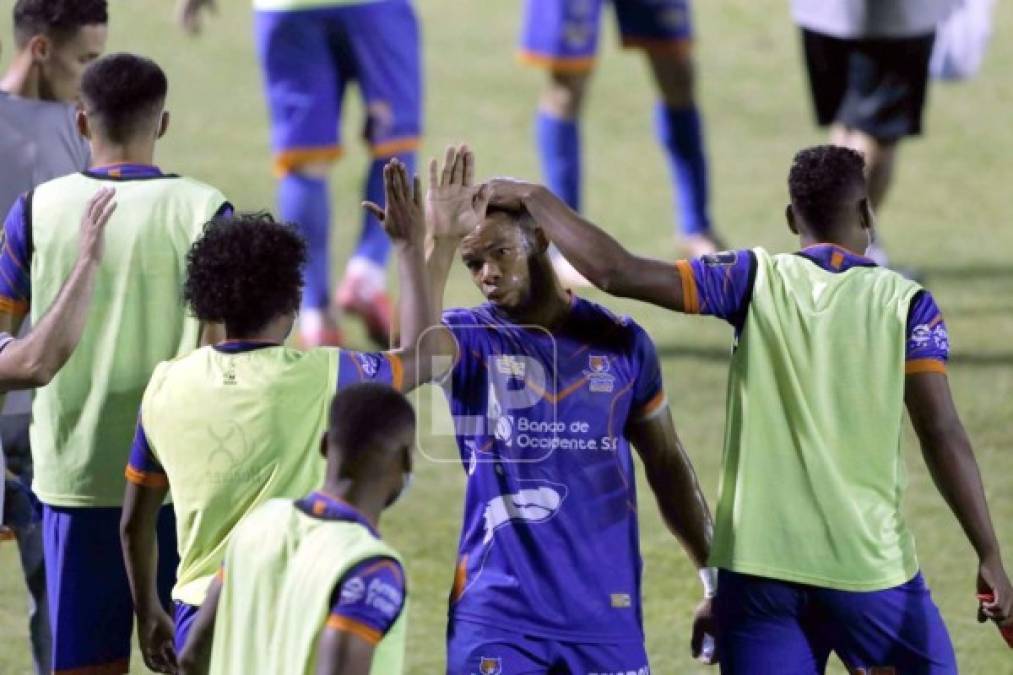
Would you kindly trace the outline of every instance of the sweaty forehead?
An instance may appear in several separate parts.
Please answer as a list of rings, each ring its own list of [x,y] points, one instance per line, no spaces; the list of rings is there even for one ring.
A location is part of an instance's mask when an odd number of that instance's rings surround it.
[[[493,247],[507,245],[516,247],[523,244],[523,230],[508,214],[494,213],[487,216],[483,222],[472,232],[465,237],[462,242],[462,252],[466,255],[470,253],[476,254]]]

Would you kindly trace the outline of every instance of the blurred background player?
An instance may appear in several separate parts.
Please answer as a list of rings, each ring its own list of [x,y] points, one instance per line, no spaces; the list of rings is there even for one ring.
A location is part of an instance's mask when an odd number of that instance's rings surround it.
[[[260,506],[239,524],[229,544],[222,566],[199,613],[181,662],[184,675],[215,674],[285,673],[295,675],[400,675],[403,671],[408,615],[408,592],[401,556],[379,537],[379,517],[405,493],[411,481],[415,435],[415,414],[404,395],[380,383],[355,384],[336,395],[330,408],[329,426],[318,444],[327,461],[322,488],[295,502],[277,498]]]
[[[929,78],[929,66],[936,28],[961,0],[792,0],[792,14],[801,31],[811,96],[817,120],[821,126],[830,126],[830,143],[855,149],[865,157],[870,202],[880,212],[891,182],[899,143],[905,136],[920,136]],[[880,265],[887,265],[888,258],[876,236],[867,254]]]
[[[548,242],[535,221],[524,211],[487,210],[482,191],[472,187],[473,157],[465,147],[449,150],[439,184],[431,166],[430,220],[434,239],[430,262],[434,293],[440,298],[458,243],[472,280],[488,301],[478,307],[445,311],[444,321],[458,341],[459,357],[446,384],[461,460],[468,477],[448,631],[448,674],[465,675],[476,672],[648,672],[641,607],[641,571],[635,474],[630,445],[638,450],[666,525],[681,541],[695,566],[702,569],[710,549],[712,520],[691,465],[673,426],[654,345],[640,326],[563,290],[547,255]],[[709,602],[702,604],[695,628],[694,645],[709,626]]]
[[[403,291],[401,324],[408,349],[370,354],[323,347],[299,351],[282,346],[294,324],[299,303],[307,247],[295,229],[264,214],[239,216],[212,222],[190,252],[184,295],[194,316],[203,321],[225,324],[226,340],[158,367],[146,391],[127,474],[122,526],[123,547],[137,614],[142,652],[149,667],[162,672],[171,671],[207,589],[222,560],[233,527],[242,516],[271,497],[301,498],[320,483],[324,466],[312,459],[326,424],[326,412],[335,391],[361,381],[383,382],[405,392],[429,380],[434,355],[451,361],[456,345],[446,329],[426,330],[439,324],[439,309],[431,308],[423,252],[425,222],[403,165],[393,159],[386,172],[390,191],[384,223],[396,245]],[[173,621],[158,603],[154,550],[158,509],[170,491],[177,516],[180,563],[173,598],[175,605]]]
[[[391,309],[386,287],[386,271],[390,242],[371,212],[364,213],[361,235],[332,301],[330,290],[331,209],[327,180],[332,163],[343,154],[339,134],[344,94],[349,83],[357,81],[368,116],[364,135],[373,156],[364,185],[365,199],[383,205],[383,167],[390,158],[398,158],[413,174],[421,129],[422,84],[419,28],[414,9],[408,0],[254,0],[256,41],[271,122],[275,172],[279,179],[278,208],[280,219],[299,224],[310,248],[298,328],[303,346],[339,345],[342,341],[335,308],[361,318],[371,339],[385,349],[390,343]],[[190,31],[198,30],[201,9],[213,4],[212,0],[179,0],[181,20]]]
[[[622,0],[614,2],[623,47],[641,49],[645,52],[660,95],[654,110],[655,134],[669,163],[683,247],[693,256],[717,251],[721,247],[709,215],[708,163],[701,115],[695,101],[690,0]],[[527,0],[520,56],[521,61],[548,69],[549,77],[539,103],[535,126],[543,177],[550,189],[576,211],[582,208],[581,192],[582,160],[579,119],[596,56],[601,14],[605,0]],[[565,261],[554,255],[554,263],[567,281],[582,283]]]
[[[547,189],[511,181],[495,181],[490,190],[493,203],[527,206],[579,272],[604,291],[686,313],[719,316],[734,326],[736,339],[729,377],[724,462],[711,562],[721,569],[715,606],[723,673],[823,672],[831,651],[853,672],[957,673],[950,637],[923,577],[902,509],[905,475],[899,441],[905,404],[931,474],[979,557],[977,591],[995,596],[981,606],[984,615],[1008,627],[1013,621],[1013,588],[1005,572],[974,455],[952,400],[946,370],[950,341],[940,312],[929,291],[860,255],[871,238],[873,219],[861,155],[850,149],[830,145],[804,149],[795,156],[789,175],[788,227],[801,241],[798,253],[772,255],[760,248],[726,252],[674,264],[633,256],[610,236],[578,216]]]
[[[127,672],[133,611],[119,544],[119,520],[125,482],[122,477],[143,391],[157,363],[196,348],[201,330],[196,320],[187,317],[180,301],[186,252],[206,221],[230,208],[220,191],[195,181],[162,172],[153,165],[155,143],[168,129],[169,115],[163,110],[168,87],[165,75],[153,61],[128,54],[114,54],[93,62],[82,79],[82,108],[76,117],[80,133],[89,139],[93,168],[45,183],[16,202],[3,226],[6,244],[0,256],[0,330],[15,331],[29,310],[34,323],[53,304],[57,291],[75,262],[79,234],[76,224],[85,205],[99,187],[116,186],[118,208],[111,218],[93,306],[79,348],[49,385],[35,394],[31,435],[35,474],[32,487],[43,503],[43,530],[51,626],[53,630],[53,669],[102,668],[106,672]],[[160,513],[160,580],[165,603],[174,574],[175,540],[170,506]]]
[[[108,17],[105,0],[18,0],[13,7],[15,57],[0,82],[0,213],[6,214],[19,196],[48,180],[88,168],[89,156],[88,143],[77,131],[73,104],[80,94],[80,81],[84,68],[105,50]],[[51,646],[41,528],[27,522],[15,530],[22,566],[30,597],[29,622],[35,672],[48,673]],[[32,484],[32,469],[29,436],[31,394],[21,392],[7,396],[0,419],[0,435],[8,469],[17,474],[23,487]],[[24,501],[32,497],[27,487],[12,496],[12,502],[22,502],[20,510],[28,512]],[[29,329],[27,321],[20,334],[25,335]]]

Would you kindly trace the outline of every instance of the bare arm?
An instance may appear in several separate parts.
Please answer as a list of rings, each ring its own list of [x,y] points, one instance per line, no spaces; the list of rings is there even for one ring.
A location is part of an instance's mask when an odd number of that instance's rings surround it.
[[[339,630],[329,627],[325,627],[321,634],[318,644],[316,675],[369,675],[372,665],[374,646],[365,640],[349,632]]]
[[[616,239],[575,212],[543,186],[497,178],[489,183],[492,203],[509,208],[525,208],[569,262],[596,287],[609,294],[636,299],[677,311],[684,311],[682,281],[679,271],[671,262],[636,256],[624,248]]]
[[[180,675],[206,675],[209,669],[213,643],[213,638],[223,579],[218,575],[209,587],[206,597],[191,627],[185,644],[179,657]]]
[[[81,339],[90,309],[96,276],[103,253],[104,228],[117,205],[112,200],[115,192],[112,188],[102,188],[89,201],[81,221],[80,250],[76,264],[47,312],[26,337],[12,341],[0,354],[0,387],[3,391],[44,386],[49,383],[70,357]],[[14,334],[19,329],[24,316],[0,312],[0,328]]]
[[[989,513],[979,470],[971,445],[954,405],[946,375],[941,373],[921,373],[906,376],[905,400],[912,423],[921,443],[923,456],[936,485],[958,520],[979,558],[978,592],[991,591],[995,597],[993,602],[984,604],[983,609],[988,618],[1009,622],[1013,611],[1013,587],[1003,567],[999,546]]]
[[[161,605],[157,592],[157,558],[156,531],[158,514],[168,491],[168,486],[150,487],[127,482],[120,527],[122,549],[131,593],[138,622],[138,637],[143,658],[148,668],[156,672],[175,672],[176,662],[173,642],[174,634],[173,622]]]

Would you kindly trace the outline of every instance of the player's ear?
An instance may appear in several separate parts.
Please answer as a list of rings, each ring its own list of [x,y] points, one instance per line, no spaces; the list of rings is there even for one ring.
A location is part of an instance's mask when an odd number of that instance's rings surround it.
[[[160,139],[164,136],[168,129],[170,124],[170,114],[167,110],[162,112],[158,131],[157,138]]]
[[[76,112],[76,116],[75,120],[77,129],[81,136],[89,140],[91,139],[90,123],[89,122],[88,116],[84,109],[79,107]]]
[[[797,224],[796,224],[794,211],[791,204],[787,204],[785,211],[785,215],[788,227],[791,232],[796,235],[799,235]]]
[[[42,34],[31,37],[26,47],[31,55],[33,62],[42,63],[48,62],[52,53],[52,44],[49,38]]]
[[[858,204],[860,224],[863,230],[872,231],[875,227],[875,216],[870,201],[866,198],[862,198]]]

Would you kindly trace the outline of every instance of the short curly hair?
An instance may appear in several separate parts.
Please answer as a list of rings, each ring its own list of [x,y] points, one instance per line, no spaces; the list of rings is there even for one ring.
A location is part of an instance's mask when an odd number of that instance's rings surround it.
[[[276,221],[270,213],[259,212],[217,217],[205,225],[202,235],[192,246],[187,256],[187,272],[183,296],[193,315],[202,322],[224,323],[228,337],[248,337],[278,317],[297,312],[300,303],[302,288],[302,270],[306,261],[306,243],[293,225]]]
[[[20,49],[33,37],[42,34],[59,41],[70,38],[83,26],[108,23],[107,0],[17,0],[14,7],[13,18],[16,43]]]
[[[864,160],[861,154],[849,148],[831,145],[821,145],[803,149],[795,155],[788,177],[788,185],[792,205],[810,227],[823,228],[835,226],[842,215],[850,210],[856,200],[865,196],[866,184],[864,173]]]

